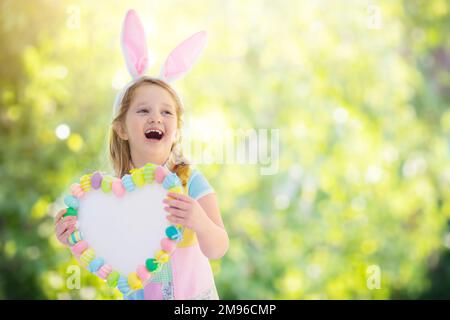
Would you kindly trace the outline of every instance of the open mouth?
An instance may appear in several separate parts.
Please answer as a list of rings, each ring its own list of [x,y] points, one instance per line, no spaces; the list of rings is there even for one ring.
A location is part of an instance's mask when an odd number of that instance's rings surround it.
[[[164,134],[161,130],[155,129],[150,129],[145,132],[145,134],[146,138],[152,140],[161,140],[163,138]]]

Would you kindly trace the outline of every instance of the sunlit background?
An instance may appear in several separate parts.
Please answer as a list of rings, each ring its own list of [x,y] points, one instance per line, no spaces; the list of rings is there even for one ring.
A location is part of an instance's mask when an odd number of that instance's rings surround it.
[[[220,297],[224,299],[383,299],[450,298],[450,108],[450,2],[444,0],[422,1],[414,0],[268,1],[256,0],[234,1],[114,1],[0,0],[0,9],[0,252],[0,299],[117,299],[121,296],[83,268],[80,290],[67,288],[68,267],[76,263],[69,250],[58,243],[53,232],[53,215],[63,206],[61,199],[70,184],[88,170],[110,170],[107,155],[107,135],[115,93],[129,80],[118,40],[124,13],[134,7],[143,21],[155,65],[148,72],[156,76],[166,56],[176,44],[199,29],[208,31],[209,43],[200,60],[188,76],[176,84],[186,106],[184,138],[209,156],[197,163],[217,192],[222,214],[231,241],[227,255],[212,264]],[[224,144],[223,132],[244,130],[279,132],[278,154],[272,154],[278,169],[272,174],[261,174],[261,162],[215,161],[212,147]]]

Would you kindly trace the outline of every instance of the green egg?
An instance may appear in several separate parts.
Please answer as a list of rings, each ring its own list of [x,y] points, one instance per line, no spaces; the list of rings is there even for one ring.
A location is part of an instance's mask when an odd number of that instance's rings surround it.
[[[145,182],[150,183],[152,183],[154,180],[154,173],[156,166],[153,164],[149,163],[144,166],[143,171]]]
[[[107,278],[107,282],[108,286],[112,287],[116,287],[118,283],[119,277],[120,279],[120,274],[116,271],[112,271],[108,276]]]
[[[73,208],[69,207],[68,206],[66,213],[65,212],[64,217],[71,216],[77,216],[77,210]]]
[[[107,193],[111,191],[112,187],[112,180],[110,178],[106,178],[106,177],[102,180],[101,187],[103,191],[103,192]]]
[[[156,259],[151,258],[146,260],[146,265],[147,269],[151,272],[155,272],[159,270],[160,266],[160,265],[157,261],[156,263]]]

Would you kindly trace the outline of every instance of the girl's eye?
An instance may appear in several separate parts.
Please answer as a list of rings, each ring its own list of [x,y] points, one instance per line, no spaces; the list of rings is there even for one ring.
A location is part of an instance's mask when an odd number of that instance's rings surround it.
[[[141,109],[137,112],[139,113],[144,112],[148,112],[148,110],[146,109]]]
[[[173,114],[169,111],[164,111],[162,112],[170,115],[171,115]]]

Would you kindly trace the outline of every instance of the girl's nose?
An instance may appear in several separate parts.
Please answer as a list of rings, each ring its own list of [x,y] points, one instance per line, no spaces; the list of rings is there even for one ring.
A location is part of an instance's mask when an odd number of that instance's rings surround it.
[[[147,122],[151,124],[152,123],[162,123],[161,119],[158,119],[148,118],[148,121]]]
[[[153,122],[162,123],[162,121],[161,116],[157,113],[152,112],[147,119],[148,122],[151,123]]]

